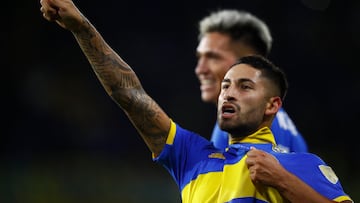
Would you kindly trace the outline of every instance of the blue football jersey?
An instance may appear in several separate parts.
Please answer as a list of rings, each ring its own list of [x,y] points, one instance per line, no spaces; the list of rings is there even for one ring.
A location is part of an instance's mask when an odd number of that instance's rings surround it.
[[[224,151],[218,149],[208,140],[203,137],[192,132],[184,129],[172,122],[170,131],[164,148],[160,155],[153,160],[166,168],[178,185],[183,203],[204,202],[222,202],[245,203],[288,202],[274,188],[266,186],[259,188],[252,183],[246,163],[246,154],[252,145],[255,147],[273,154],[286,169],[294,174],[321,194],[326,197],[333,200],[351,200],[349,196],[344,192],[340,182],[333,171],[316,155],[309,153],[288,153],[279,151],[276,147],[274,137],[269,128],[265,127],[250,135],[245,138],[239,143],[231,143],[228,148]]]

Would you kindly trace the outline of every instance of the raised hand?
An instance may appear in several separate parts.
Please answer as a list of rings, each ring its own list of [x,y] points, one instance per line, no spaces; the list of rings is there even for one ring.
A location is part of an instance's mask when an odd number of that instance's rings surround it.
[[[81,26],[84,25],[85,20],[83,19],[85,18],[71,0],[40,0],[41,7],[40,10],[43,14],[44,18],[49,21],[53,21],[59,24],[60,26],[73,32],[80,30]]]

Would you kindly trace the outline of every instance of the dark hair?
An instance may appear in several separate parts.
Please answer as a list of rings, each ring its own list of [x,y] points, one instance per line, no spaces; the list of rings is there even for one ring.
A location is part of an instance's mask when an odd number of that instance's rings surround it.
[[[272,81],[279,89],[280,91],[280,96],[282,100],[284,100],[287,93],[288,87],[288,83],[286,75],[283,70],[276,66],[269,60],[262,56],[258,55],[254,55],[250,56],[246,56],[239,59],[236,63],[231,66],[232,67],[239,64],[247,64],[256,69],[260,70],[261,72],[262,77],[265,77]]]
[[[255,16],[248,12],[229,9],[219,10],[220,11],[213,12],[208,16],[202,19],[199,23],[199,40],[207,33],[212,32],[218,32],[229,35],[233,41],[241,41],[255,49],[260,55],[267,56],[271,50],[272,42],[272,38],[269,29],[265,23],[261,20]]]

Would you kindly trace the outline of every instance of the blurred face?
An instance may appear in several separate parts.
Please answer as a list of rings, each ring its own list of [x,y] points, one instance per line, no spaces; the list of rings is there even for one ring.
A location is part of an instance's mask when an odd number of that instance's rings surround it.
[[[252,49],[239,42],[232,42],[229,36],[227,35],[216,32],[212,32],[207,34],[201,39],[197,48],[197,56],[198,60],[196,68],[195,73],[198,78],[200,83],[201,97],[204,102],[208,102],[216,104],[219,96],[221,82],[225,74],[232,64],[233,65],[240,57],[256,53]]]
[[[276,113],[281,104],[280,97],[271,97],[271,87],[273,87],[269,80],[261,76],[260,70],[258,70],[246,64],[239,64],[230,69],[225,76],[221,86],[221,91],[218,102],[218,120],[220,128],[230,133],[233,138],[246,136],[265,126],[270,126],[271,122],[270,118]]]

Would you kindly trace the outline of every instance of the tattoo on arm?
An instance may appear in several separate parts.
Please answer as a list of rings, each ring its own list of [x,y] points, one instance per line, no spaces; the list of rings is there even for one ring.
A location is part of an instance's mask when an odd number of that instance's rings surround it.
[[[121,59],[103,39],[94,27],[84,18],[84,23],[87,28],[82,31],[75,34],[75,37],[101,83],[106,91],[117,104],[123,109],[142,137],[153,153],[160,153],[166,141],[169,123],[164,124],[162,121],[166,118],[166,115],[156,102],[148,96],[142,87],[140,82],[135,73],[127,63]]]

